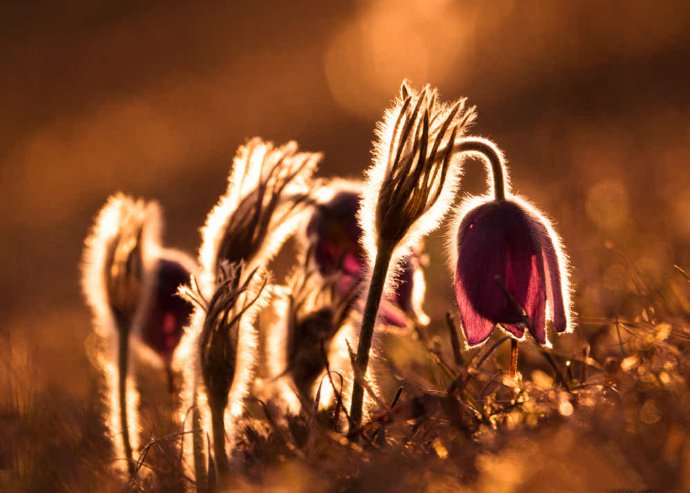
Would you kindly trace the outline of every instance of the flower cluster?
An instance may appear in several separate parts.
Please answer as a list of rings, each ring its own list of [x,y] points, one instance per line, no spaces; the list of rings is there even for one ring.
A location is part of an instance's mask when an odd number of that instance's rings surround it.
[[[541,346],[549,347],[548,328],[559,334],[573,330],[568,258],[551,222],[529,202],[511,192],[507,165],[500,150],[490,140],[465,135],[477,116],[463,99],[446,104],[430,86],[416,92],[403,83],[401,93],[378,127],[373,163],[363,182],[343,179],[318,180],[313,177],[322,155],[299,151],[294,141],[279,147],[255,137],[239,148],[230,171],[227,190],[209,214],[202,235],[197,268],[189,256],[161,247],[159,210],[157,204],[115,195],[100,213],[85,252],[83,293],[94,313],[96,329],[106,342],[103,357],[111,400],[110,417],[116,450],[126,457],[130,475],[136,474],[136,389],[128,375],[130,337],[179,379],[178,419],[186,440],[180,455],[193,472],[198,491],[208,491],[229,481],[232,457],[246,421],[248,396],[265,398],[287,416],[311,417],[316,409],[334,410],[334,430],[341,432],[347,422],[349,439],[364,435],[362,421],[377,407],[387,407],[377,394],[380,371],[370,367],[370,355],[377,353],[375,333],[392,329],[398,335],[414,327],[422,340],[428,319],[422,308],[426,289],[423,270],[425,264],[424,239],[450,213],[454,218],[448,232],[453,285],[467,348],[481,345],[498,326],[511,338],[511,382],[517,382],[517,341],[525,341],[527,332]],[[453,204],[458,193],[464,158],[477,155],[486,163],[489,193]],[[272,262],[285,242],[295,235],[298,261],[284,282],[274,280]],[[457,367],[463,366],[459,339],[452,330]],[[376,419],[389,419],[392,411],[388,409]],[[469,373],[462,369],[453,385]],[[265,310],[268,322],[258,319]],[[385,363],[385,354],[374,358]]]

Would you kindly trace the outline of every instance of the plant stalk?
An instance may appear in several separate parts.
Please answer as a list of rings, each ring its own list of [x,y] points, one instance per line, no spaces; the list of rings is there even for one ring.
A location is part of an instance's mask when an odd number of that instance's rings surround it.
[[[204,445],[201,421],[201,415],[197,404],[196,391],[195,391],[192,409],[193,451],[196,487],[197,493],[205,493],[208,491],[207,484],[206,466],[203,449]]]
[[[515,338],[511,338],[511,348],[510,371],[510,377],[514,379],[517,373],[518,363],[518,342]]]
[[[354,370],[356,375],[353,384],[350,415],[351,417],[350,432],[361,425],[364,388],[361,383],[365,376],[369,359],[369,354],[379,308],[392,255],[392,248],[380,247],[377,252],[363,315]]]
[[[214,456],[219,478],[222,479],[227,476],[229,469],[229,464],[225,444],[226,437],[224,420],[225,406],[223,402],[214,402],[215,399],[210,398],[211,419],[212,423],[213,442]]]
[[[135,475],[135,466],[129,432],[128,421],[127,398],[127,381],[128,369],[129,347],[129,331],[120,325],[118,332],[118,388],[119,418],[124,451],[127,464],[127,469],[130,476]]]

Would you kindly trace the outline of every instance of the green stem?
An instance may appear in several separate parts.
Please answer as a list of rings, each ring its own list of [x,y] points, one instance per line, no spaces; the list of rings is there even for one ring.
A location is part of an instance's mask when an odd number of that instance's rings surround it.
[[[129,476],[135,475],[135,464],[133,460],[133,455],[128,426],[127,397],[127,383],[129,347],[129,331],[120,326],[118,332],[119,336],[118,341],[118,388],[119,410],[119,416],[123,445]]]
[[[212,399],[210,399],[211,418],[212,422],[213,442],[214,456],[219,478],[222,479],[227,476],[229,469],[229,464],[225,446],[225,439],[226,435],[225,430],[224,417],[225,407],[224,403],[216,402]]]
[[[361,382],[364,378],[368,365],[370,350],[379,307],[384,288],[388,270],[392,255],[392,248],[379,247],[375,261],[371,280],[364,310],[355,363],[355,378],[353,384],[350,415],[351,419],[351,432],[360,425],[362,416],[363,394],[363,389]]]

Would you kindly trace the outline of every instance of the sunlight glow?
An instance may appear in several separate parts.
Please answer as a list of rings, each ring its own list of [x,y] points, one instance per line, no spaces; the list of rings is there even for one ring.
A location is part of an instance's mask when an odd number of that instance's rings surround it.
[[[116,194],[110,198],[98,214],[93,227],[85,243],[82,265],[82,291],[93,315],[93,329],[100,339],[98,346],[101,352],[93,359],[100,367],[104,380],[104,421],[108,427],[111,440],[118,458],[125,457],[122,438],[122,429],[119,419],[119,404],[117,388],[118,331],[108,294],[107,271],[113,250],[117,245],[120,232],[124,229],[137,226],[141,227],[140,249],[143,262],[140,296],[136,303],[136,308],[131,320],[130,334],[136,334],[144,322],[149,303],[154,269],[159,248],[161,224],[160,209],[157,203],[133,199],[122,194]],[[133,379],[133,359],[130,352],[127,383],[127,411],[129,433],[133,451],[137,450],[139,442],[138,410],[139,394]],[[126,461],[119,460],[114,463],[117,470],[126,471]]]
[[[238,306],[257,296],[261,284],[269,275],[265,267],[300,223],[305,208],[289,203],[290,197],[306,195],[314,185],[311,178],[322,155],[315,153],[297,152],[297,144],[293,141],[279,147],[254,137],[238,149],[230,173],[226,192],[208,215],[202,234],[202,244],[199,251],[200,270],[198,280],[199,293],[206,301],[212,297],[216,287],[217,269],[220,245],[240,204],[264,183],[266,194],[277,193],[278,205],[270,219],[267,235],[262,241],[258,252],[251,258],[244,259],[246,273],[258,268],[258,272],[239,301]],[[226,429],[229,446],[233,447],[238,418],[244,410],[245,398],[251,386],[257,362],[258,330],[255,323],[258,312],[268,304],[273,288],[268,284],[255,303],[245,312],[240,321],[235,373],[229,395],[229,405],[226,411]],[[195,306],[192,316],[173,361],[173,367],[184,375],[180,395],[181,415],[190,410],[196,394],[202,414],[202,427],[210,431],[210,414],[206,406],[207,398],[201,377],[199,342],[205,319],[203,307]],[[185,446],[185,455],[188,463],[193,465],[191,434]],[[276,191],[284,185],[281,192]]]
[[[365,187],[362,204],[358,214],[358,219],[363,231],[362,244],[369,260],[370,271],[377,253],[376,222],[376,214],[380,193],[391,171],[389,167],[391,149],[395,151],[399,146],[406,146],[406,142],[397,143],[392,141],[399,136],[394,135],[398,118],[403,110],[404,98],[400,95],[394,102],[393,107],[386,110],[382,121],[377,124],[373,155],[373,164],[366,172]],[[394,281],[400,266],[400,260],[404,253],[413,247],[426,235],[435,229],[450,209],[456,195],[462,171],[460,164],[463,157],[455,153],[451,158],[449,169],[444,182],[440,182],[439,176],[433,183],[432,190],[440,189],[440,194],[435,202],[429,204],[426,210],[411,226],[394,251],[387,277],[385,292],[389,290],[390,283]],[[434,103],[429,132],[431,143],[440,129],[442,123],[450,113],[453,105],[439,101],[435,90],[431,90],[428,96]],[[458,127],[457,139],[474,122],[476,115],[473,107],[467,108],[464,98],[458,101],[459,109],[454,121],[464,120],[464,124]],[[407,82],[403,82],[403,86],[410,94],[412,98],[411,106],[415,105],[421,93],[408,87]]]
[[[575,330],[574,314],[572,298],[572,287],[570,279],[570,268],[569,259],[564,249],[562,240],[556,231],[550,219],[545,216],[537,207],[523,197],[512,194],[506,187],[506,199],[516,203],[522,207],[543,226],[545,235],[549,238],[553,245],[558,264],[566,321],[566,329],[564,333],[571,333]],[[455,275],[458,259],[458,230],[463,219],[469,212],[483,204],[493,201],[493,190],[486,195],[480,196],[465,196],[453,212],[453,219],[447,231],[446,247],[448,264],[451,274]],[[546,320],[553,323],[553,307],[547,298],[546,308]],[[545,347],[549,348],[553,346],[549,339],[547,329]],[[545,279],[547,289],[551,286],[548,274]],[[508,335],[515,338],[514,334],[504,331]]]

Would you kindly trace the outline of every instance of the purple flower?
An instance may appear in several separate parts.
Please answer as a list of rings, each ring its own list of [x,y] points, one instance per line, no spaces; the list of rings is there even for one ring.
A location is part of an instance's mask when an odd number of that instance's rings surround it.
[[[489,338],[495,325],[500,324],[514,338],[523,340],[526,327],[538,344],[549,345],[546,333],[546,307],[556,332],[566,332],[570,327],[568,275],[559,239],[548,221],[534,208],[517,197],[511,197],[507,200],[489,201],[485,199],[466,205],[458,218],[456,245],[457,259],[455,267],[455,293],[468,346],[477,346]]]
[[[182,261],[164,256],[158,259],[146,320],[143,325],[140,337],[143,342],[152,349],[165,361],[169,361],[183,334],[183,328],[187,323],[192,310],[192,305],[178,295],[178,288],[188,282],[191,274],[190,268]]]
[[[313,247],[313,256],[318,272],[324,277],[337,276],[336,287],[339,294],[344,296],[359,291],[366,272],[367,262],[365,252],[361,244],[362,230],[356,218],[361,200],[361,187],[354,183],[349,183],[341,187],[333,186],[329,191],[330,197],[317,205],[306,229],[307,242]],[[415,276],[416,271],[421,273],[419,255],[413,254],[403,258],[395,288],[382,304],[379,316],[382,323],[389,326],[403,328],[409,325],[409,315],[423,321],[426,317],[419,306],[420,302],[414,298],[417,294],[415,283],[423,283],[423,277]]]

